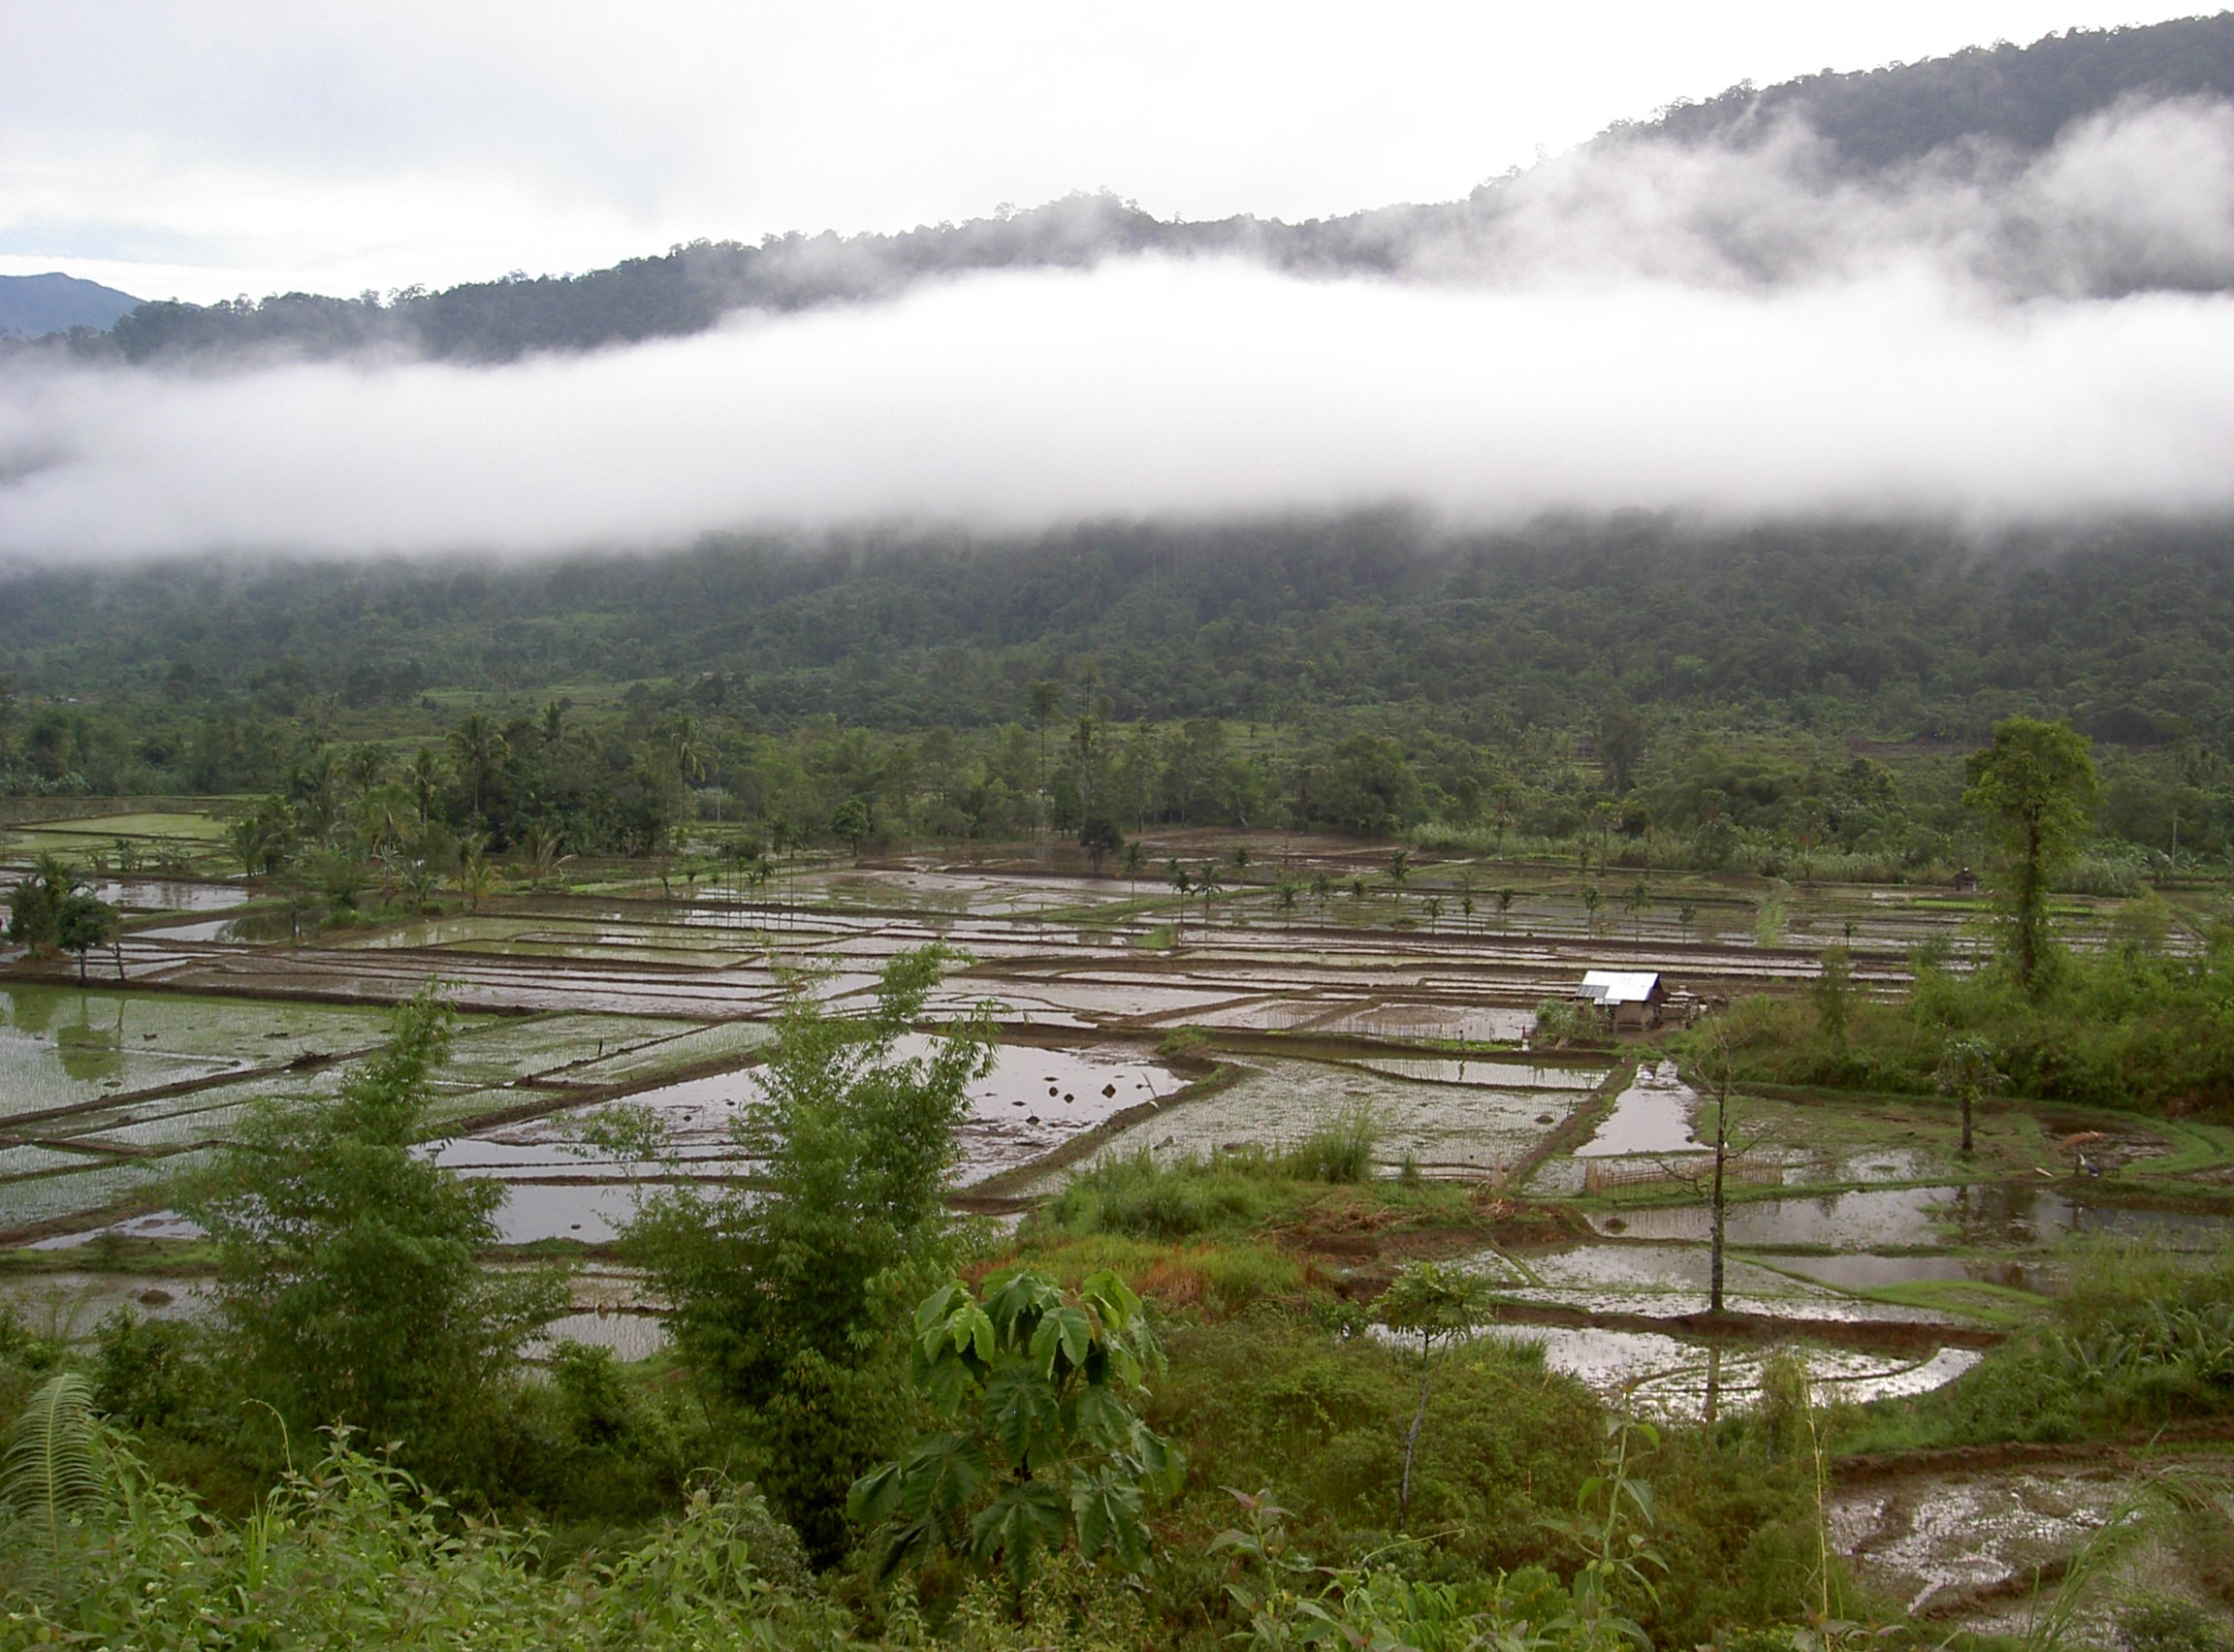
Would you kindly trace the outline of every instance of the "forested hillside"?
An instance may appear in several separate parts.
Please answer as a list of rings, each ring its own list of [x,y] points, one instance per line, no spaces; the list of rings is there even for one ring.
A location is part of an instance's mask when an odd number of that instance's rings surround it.
[[[325,356],[367,350],[475,362],[505,362],[538,350],[575,350],[703,332],[736,309],[782,311],[890,297],[924,279],[972,270],[1088,267],[1107,258],[1146,252],[1241,254],[1298,272],[1383,272],[1482,259],[1492,270],[1514,254],[1499,241],[1532,174],[1490,179],[1464,201],[1429,206],[1394,206],[1298,225],[1246,216],[1217,221],[1162,220],[1112,195],[1080,196],[1021,212],[889,235],[783,235],[756,244],[704,240],[580,274],[527,276],[348,299],[295,293],[204,306],[167,302],[142,304],[107,334],[80,332],[70,346],[80,354],[144,363],[218,353],[271,350]],[[2026,48],[2005,45],[1856,74],[1822,74],[1759,91],[1747,85],[1612,129],[1592,147],[1606,155],[1653,140],[1745,146],[1793,119],[1819,134],[1833,169],[1863,176],[1944,152],[1943,172],[1977,166],[1982,149],[2006,161],[2041,151],[2085,119],[2133,98],[2234,97],[2234,13],[2150,27],[2051,36]],[[2182,272],[2175,285],[2223,284],[2217,270]]]
[[[2072,718],[2105,752],[2105,832],[2136,852],[2217,853],[2234,832],[2234,546],[2225,527],[2127,524],[2070,540],[1982,544],[1941,529],[1817,524],[1709,531],[1646,517],[1452,536],[1393,513],[1182,527],[1104,524],[1006,544],[896,536],[814,546],[719,539],[669,556],[522,563],[169,563],[116,572],[25,571],[0,585],[0,670],[15,674],[15,702],[0,701],[0,760],[10,791],[220,791],[285,787],[335,740],[441,745],[478,708],[511,753],[491,785],[524,822],[572,797],[629,841],[651,841],[696,806],[820,823],[856,799],[892,831],[979,837],[1031,828],[1043,793],[1058,826],[1077,831],[1097,798],[1126,823],[1291,823],[1376,833],[1425,827],[1558,840],[1613,830],[1721,865],[1747,843],[1840,851],[1872,868],[1962,862],[1957,756],[2012,714]],[[593,737],[554,746],[567,710]]]
[[[411,699],[430,686],[529,691],[563,683],[685,677],[737,712],[782,725],[814,714],[890,730],[996,723],[1015,715],[1023,683],[1092,667],[1117,716],[1287,720],[1328,713],[1408,716],[1484,735],[1588,721],[1609,694],[1773,726],[1845,728],[1895,738],[1974,737],[2015,710],[2067,715],[2113,744],[2234,740],[2234,538],[2225,527],[2145,523],[1988,547],[1937,527],[1814,523],[1710,531],[1653,517],[1450,536],[1392,513],[1204,525],[1086,524],[1009,544],[892,535],[813,545],[718,537],[677,555],[504,563],[162,563],[124,571],[24,570],[0,585],[0,659],[29,693],[318,697],[359,706]]]

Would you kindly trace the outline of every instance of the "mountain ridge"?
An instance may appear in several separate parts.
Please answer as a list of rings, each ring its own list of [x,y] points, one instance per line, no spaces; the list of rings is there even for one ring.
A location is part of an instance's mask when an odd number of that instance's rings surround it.
[[[1395,274],[1425,245],[1445,245],[1472,257],[1503,232],[1517,183],[1541,169],[1492,178],[1459,202],[1389,206],[1297,223],[1241,215],[1216,220],[1162,220],[1112,193],[1078,194],[1025,211],[886,234],[773,236],[756,244],[699,240],[585,273],[507,278],[356,300],[297,293],[202,306],[171,301],[142,303],[105,332],[73,334],[69,350],[143,364],[186,357],[277,352],[319,359],[363,352],[495,364],[542,351],[573,352],[705,332],[739,310],[781,312],[887,299],[940,274],[1015,269],[1088,269],[1105,259],[1151,253],[1241,255],[1295,274]],[[2041,154],[2081,123],[2137,98],[2234,100],[2234,12],[2160,24],[2051,35],[2027,47],[1996,44],[1917,63],[1806,77],[1762,89],[1742,84],[1701,102],[1671,105],[1646,121],[1617,123],[1572,154],[1616,156],[1651,142],[1746,151],[1798,122],[1816,134],[1830,175],[1863,180],[1942,154],[1975,162]],[[2159,285],[2197,291],[2234,287],[2234,270],[2112,271],[2097,283],[2106,296]]]
[[[56,270],[29,275],[0,275],[0,337],[38,337],[84,327],[103,331],[145,302],[116,289]]]

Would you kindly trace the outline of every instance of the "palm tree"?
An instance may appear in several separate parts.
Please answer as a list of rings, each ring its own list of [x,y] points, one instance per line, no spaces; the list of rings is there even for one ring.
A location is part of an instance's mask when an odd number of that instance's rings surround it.
[[[453,883],[466,900],[469,910],[477,911],[480,902],[495,892],[498,878],[497,868],[487,855],[483,842],[476,837],[462,843]]]
[[[470,815],[481,816],[484,793],[493,772],[506,751],[506,742],[495,721],[485,714],[476,713],[467,716],[449,736],[449,746],[461,776],[468,783]]]
[[[1440,916],[1444,907],[1444,898],[1438,895],[1425,897],[1423,904],[1429,919],[1431,935],[1436,933]]]
[[[1037,681],[1028,686],[1030,713],[1037,726],[1039,739],[1038,801],[1043,813],[1047,789],[1047,735],[1048,723],[1060,707],[1062,692],[1061,684],[1051,681]]]
[[[1652,903],[1651,887],[1647,879],[1641,876],[1627,892],[1625,903],[1633,916],[1633,938],[1642,941],[1642,918]]]
[[[1204,928],[1206,933],[1211,924],[1211,904],[1224,885],[1215,861],[1206,861],[1196,878],[1197,891],[1204,901]]]
[[[345,771],[352,786],[361,795],[369,792],[380,783],[387,771],[390,755],[386,748],[374,743],[366,742],[352,747],[346,760]]]
[[[1126,843],[1121,862],[1122,873],[1127,877],[1132,897],[1137,899],[1137,879],[1146,860],[1146,853],[1136,839]]]
[[[528,876],[529,889],[536,890],[573,857],[562,852],[562,836],[557,828],[545,822],[537,822],[530,825],[523,836],[520,846],[522,861]]]
[[[415,800],[422,825],[429,819],[435,798],[439,795],[443,781],[440,757],[431,748],[423,746],[417,751],[407,771],[406,782]]]
[[[702,780],[707,773],[703,756],[699,724],[694,717],[685,715],[678,717],[671,726],[669,734],[670,748],[679,776],[686,786],[693,780]]]
[[[1292,926],[1298,898],[1298,885],[1291,878],[1283,875],[1277,886],[1278,905],[1285,922]]]
[[[1586,927],[1591,933],[1595,933],[1596,914],[1603,901],[1602,892],[1594,882],[1584,886],[1581,892],[1581,900],[1586,909]]]
[[[1500,888],[1496,893],[1495,902],[1501,927],[1508,921],[1508,914],[1517,899],[1518,890],[1509,885]]]
[[[1404,889],[1411,872],[1410,855],[1408,849],[1398,848],[1391,852],[1389,863],[1389,874],[1397,905],[1400,909]]]
[[[1191,874],[1177,858],[1173,857],[1166,864],[1166,875],[1180,900],[1179,914],[1179,927],[1183,931],[1187,901],[1193,886]]]

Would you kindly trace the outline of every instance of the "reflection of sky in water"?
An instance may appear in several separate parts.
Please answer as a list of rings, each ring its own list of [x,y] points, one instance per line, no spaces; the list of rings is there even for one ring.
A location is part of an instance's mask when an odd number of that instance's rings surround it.
[[[1693,1128],[1692,1108],[1699,1098],[1677,1076],[1673,1062],[1640,1066],[1631,1085],[1620,1095],[1612,1113],[1603,1121],[1589,1141],[1575,1152],[1578,1158],[1699,1152],[1703,1146]]]
[[[1604,1396],[1647,1415],[1693,1420],[1703,1415],[1710,1375],[1719,1414],[1746,1411],[1760,1402],[1762,1366],[1772,1349],[1715,1349],[1657,1333],[1612,1329],[1500,1325],[1486,1328],[1484,1335],[1543,1348],[1547,1368],[1578,1379]],[[1982,1355],[1974,1350],[1949,1348],[1925,1355],[1819,1349],[1801,1350],[1819,1401],[1850,1403],[1925,1392],[1942,1386],[1977,1364]]]
[[[1166,1069],[1125,1049],[1053,1050],[1002,1045],[993,1073],[971,1087],[969,1112],[957,1130],[964,1185],[1039,1157],[1117,1111],[1176,1091],[1182,1082]],[[574,1146],[585,1113],[553,1115],[429,1146],[438,1162],[463,1173],[504,1181],[509,1197],[498,1219],[506,1244],[555,1237],[605,1243],[633,1208],[628,1179],[660,1173],[657,1165],[630,1164]],[[731,1126],[760,1095],[755,1069],[745,1068],[651,1088],[626,1098],[626,1104],[650,1109],[665,1124],[689,1174],[734,1178],[750,1168],[736,1157]],[[901,1041],[898,1053],[906,1059],[928,1056],[935,1040],[912,1033]]]

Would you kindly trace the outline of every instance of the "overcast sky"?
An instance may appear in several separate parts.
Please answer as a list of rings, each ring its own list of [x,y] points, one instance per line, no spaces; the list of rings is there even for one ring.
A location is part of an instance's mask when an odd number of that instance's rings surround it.
[[[210,299],[294,288],[337,292],[591,268],[695,237],[755,239],[769,232],[904,228],[1105,186],[1161,214],[1314,216],[1399,201],[1452,199],[1490,175],[1676,100],[1829,68],[1858,69],[2069,27],[2157,21],[2194,8],[2099,0],[1954,0],[1589,5],[1128,0],[1128,4],[744,4],[246,3],[5,0],[0,6],[0,274],[67,270],[144,296]]]

